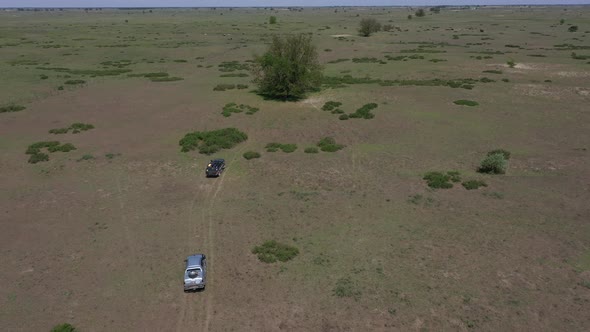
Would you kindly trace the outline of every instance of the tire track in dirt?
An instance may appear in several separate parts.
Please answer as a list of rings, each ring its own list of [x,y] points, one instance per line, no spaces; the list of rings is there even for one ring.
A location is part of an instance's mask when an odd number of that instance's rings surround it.
[[[195,195],[189,208],[189,215],[188,219],[189,223],[189,249],[199,229],[203,230],[206,226],[206,232],[201,232],[208,235],[204,240],[204,252],[208,258],[207,284],[214,280],[211,267],[215,257],[214,252],[214,241],[213,208],[222,189],[225,178],[229,175],[227,170],[222,173],[221,178],[212,185],[201,185],[200,188],[204,187],[205,191],[199,190]],[[194,298],[191,293],[185,296],[177,322],[176,332],[194,330],[196,325],[194,323],[199,321],[203,322],[202,331],[209,331],[211,319],[213,311],[213,290],[208,290],[200,293],[203,297],[205,310],[198,310],[205,317],[194,317]],[[193,223],[193,215],[194,207],[199,195],[204,193],[205,197],[202,207],[206,207],[201,210],[201,222]],[[243,147],[234,156],[230,162],[234,162],[238,156],[242,153]]]
[[[189,207],[189,211],[187,221],[188,221],[187,242],[188,251],[192,252],[192,245],[194,242],[199,226],[204,227],[206,215],[205,209],[201,209],[201,215],[200,222],[194,222],[194,208],[199,196],[204,192],[206,200],[209,197],[214,185],[200,184],[198,190],[193,197],[193,198]],[[184,293],[184,299],[181,304],[180,312],[176,324],[176,331],[185,331],[192,330],[188,322],[194,321],[193,314],[194,316],[194,296],[191,294]],[[206,202],[202,205],[206,206]]]
[[[138,257],[137,254],[137,249],[131,236],[131,233],[129,229],[128,220],[125,211],[125,204],[122,197],[123,195],[123,191],[121,185],[121,181],[120,176],[116,177],[117,194],[117,198],[119,203],[121,222],[124,228],[125,238],[130,251],[134,260]]]

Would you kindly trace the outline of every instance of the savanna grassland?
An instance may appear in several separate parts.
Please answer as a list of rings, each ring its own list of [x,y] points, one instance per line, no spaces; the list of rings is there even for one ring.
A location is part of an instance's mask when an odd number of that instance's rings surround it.
[[[470,330],[589,331],[590,323],[590,7],[497,7],[470,9],[447,8],[418,17],[408,8],[203,9],[0,12],[0,325],[4,331],[46,331],[61,323],[71,323],[82,331],[313,331]],[[256,94],[250,71],[254,55],[263,53],[273,34],[311,33],[325,71],[322,89],[297,102],[268,101]],[[211,131],[235,127],[248,138],[210,155],[178,145],[186,133]],[[197,293],[182,292],[183,259],[196,251],[207,254],[209,261],[208,289]],[[297,249],[289,261],[262,262],[252,250],[270,239]],[[356,32],[361,18],[376,18],[387,30],[362,38]],[[226,158],[228,168],[220,178],[205,178],[204,169],[210,158]],[[505,174],[486,174],[480,162],[496,149]]]

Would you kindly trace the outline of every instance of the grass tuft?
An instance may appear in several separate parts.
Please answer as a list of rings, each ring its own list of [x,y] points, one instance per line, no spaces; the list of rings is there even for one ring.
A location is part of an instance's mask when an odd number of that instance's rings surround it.
[[[299,250],[296,247],[280,243],[274,240],[264,242],[261,246],[257,246],[253,248],[252,253],[257,255],[259,260],[265,263],[273,263],[277,261],[285,262],[291,260],[299,254]]]

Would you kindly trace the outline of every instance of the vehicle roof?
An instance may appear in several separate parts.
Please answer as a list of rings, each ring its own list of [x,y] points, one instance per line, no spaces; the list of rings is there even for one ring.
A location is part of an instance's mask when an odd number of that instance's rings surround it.
[[[210,161],[213,163],[218,163],[225,162],[225,160],[223,159],[214,159]]]
[[[202,260],[204,256],[203,254],[196,254],[187,257],[187,268],[194,267],[200,267],[202,264]]]

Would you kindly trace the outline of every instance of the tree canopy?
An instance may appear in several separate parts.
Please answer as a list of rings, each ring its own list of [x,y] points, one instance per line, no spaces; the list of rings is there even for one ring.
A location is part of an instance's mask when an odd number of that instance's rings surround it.
[[[321,84],[322,72],[322,67],[319,63],[316,47],[312,44],[312,36],[304,34],[292,35],[282,37],[274,36],[268,50],[261,56],[257,56],[252,70],[255,77],[254,81],[258,86],[258,93],[271,99],[294,100],[303,98],[307,92],[318,90]]]

